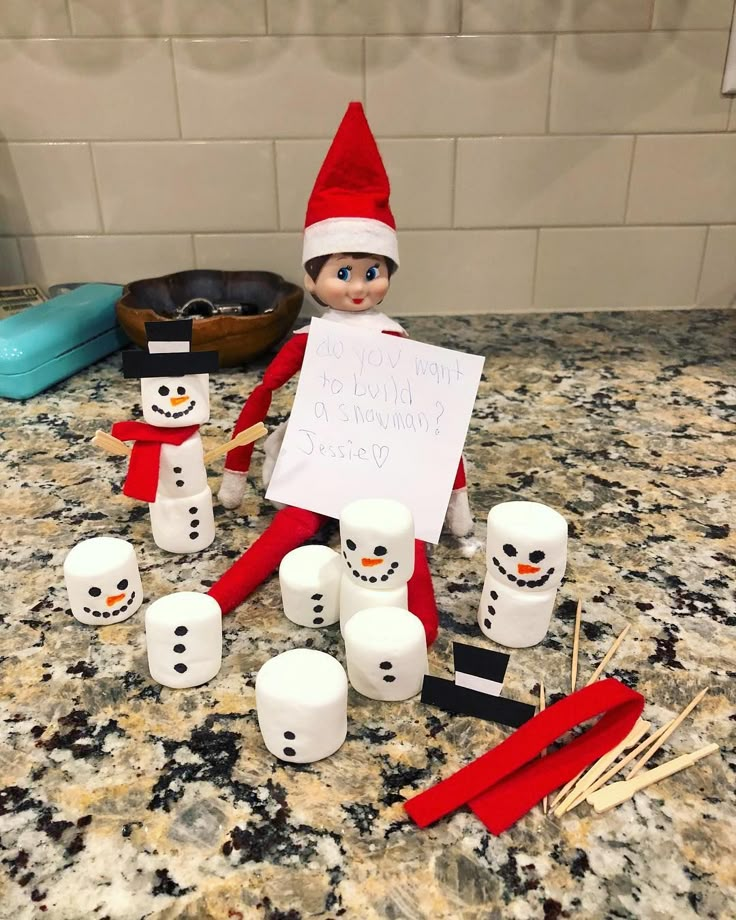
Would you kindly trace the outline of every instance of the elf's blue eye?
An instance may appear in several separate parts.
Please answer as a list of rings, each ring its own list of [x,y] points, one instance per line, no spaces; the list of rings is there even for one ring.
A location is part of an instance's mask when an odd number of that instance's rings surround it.
[[[371,266],[366,272],[365,277],[368,282],[375,280],[378,277],[379,271],[377,266]]]
[[[350,270],[346,267],[341,267],[337,272],[337,276],[339,280],[346,282],[350,279]]]

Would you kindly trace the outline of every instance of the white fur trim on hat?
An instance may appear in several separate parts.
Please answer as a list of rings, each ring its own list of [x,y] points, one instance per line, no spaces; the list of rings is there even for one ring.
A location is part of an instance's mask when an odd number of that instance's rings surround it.
[[[306,227],[304,231],[302,264],[315,257],[340,253],[362,252],[379,255],[389,258],[399,267],[397,232],[382,221],[369,218],[337,217],[323,220]]]

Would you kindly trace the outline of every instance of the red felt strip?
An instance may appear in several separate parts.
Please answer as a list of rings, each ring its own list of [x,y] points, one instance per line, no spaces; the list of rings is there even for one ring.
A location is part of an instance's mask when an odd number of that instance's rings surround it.
[[[467,803],[492,833],[499,834],[526,813],[547,794],[562,785],[615,746],[628,734],[643,710],[644,697],[610,677],[583,688],[547,708],[521,727],[500,744],[450,777],[405,803],[404,808],[418,826],[425,827]],[[595,725],[570,743],[539,760],[540,752],[578,725],[599,715],[603,716]]]
[[[112,435],[122,441],[134,440],[134,444],[129,463],[128,471],[122,492],[129,497],[149,502],[155,502],[158,485],[161,444],[180,445],[199,430],[199,425],[194,425],[177,428],[163,428],[136,421],[116,422],[111,429]]]

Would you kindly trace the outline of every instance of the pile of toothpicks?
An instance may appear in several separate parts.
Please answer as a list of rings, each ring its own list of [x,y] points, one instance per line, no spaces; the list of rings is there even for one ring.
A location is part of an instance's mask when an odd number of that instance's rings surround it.
[[[655,768],[640,771],[708,693],[707,686],[697,694],[681,713],[652,733],[652,723],[640,718],[625,738],[609,752],[566,784],[557,794],[550,806],[547,795],[543,801],[543,811],[546,815],[550,809],[559,818],[585,801],[599,814],[607,811],[629,799],[637,792],[692,765],[701,759],[719,750],[718,744],[713,743],[693,752],[676,757]],[[576,689],[582,602],[578,601],[573,641],[571,677],[571,693]],[[585,686],[589,686],[600,678],[604,670],[617,651],[630,629],[628,624],[617,637]],[[626,779],[611,783],[609,781],[633,761]],[[540,681],[539,710],[545,709],[544,682]]]

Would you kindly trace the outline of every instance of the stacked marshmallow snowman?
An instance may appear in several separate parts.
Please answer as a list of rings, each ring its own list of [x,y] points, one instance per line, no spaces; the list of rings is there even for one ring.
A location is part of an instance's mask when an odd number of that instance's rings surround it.
[[[344,563],[340,588],[340,622],[343,635],[346,625],[355,614],[365,609],[378,607],[407,608],[408,593],[407,584],[413,573],[415,556],[414,525],[410,510],[399,502],[388,499],[361,499],[345,506],[340,517],[341,550]]]
[[[63,565],[64,577],[72,613],[77,620],[88,625],[104,626],[125,621],[140,608],[143,598],[142,586],[135,551],[132,545],[123,539],[111,537],[96,537],[78,542],[67,555]]]
[[[114,437],[135,442],[124,491],[126,495],[149,501],[153,540],[160,548],[174,553],[195,552],[204,549],[214,541],[215,530],[211,491],[208,486],[202,443],[197,427],[209,420],[209,373],[218,367],[217,352],[191,352],[192,320],[147,323],[148,352],[132,351],[122,354],[125,378],[140,378],[143,417],[146,424],[135,422],[116,423],[111,430]]]
[[[510,501],[493,506],[488,515],[486,564],[487,570],[478,613],[478,623],[484,635],[502,645],[517,648],[532,646],[542,641],[548,629],[558,588],[564,576],[567,556],[567,522],[557,511],[540,503],[525,501]]]

